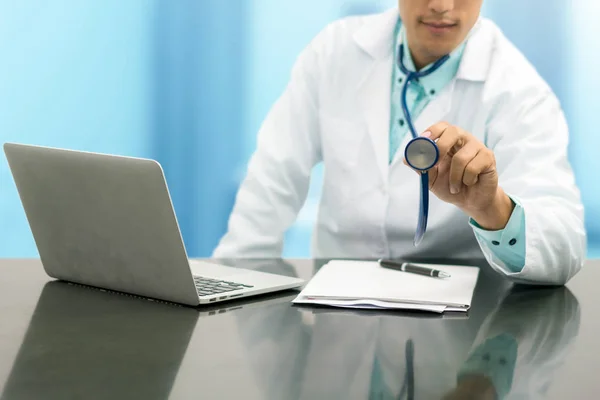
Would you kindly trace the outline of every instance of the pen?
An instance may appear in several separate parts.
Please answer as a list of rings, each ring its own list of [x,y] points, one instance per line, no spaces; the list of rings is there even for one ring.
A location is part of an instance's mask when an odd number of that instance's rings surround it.
[[[408,263],[403,262],[403,263],[380,259],[378,262],[381,266],[385,268],[397,270],[409,273],[413,273],[423,275],[434,277],[449,278],[451,275],[443,271],[435,269],[420,266]]]

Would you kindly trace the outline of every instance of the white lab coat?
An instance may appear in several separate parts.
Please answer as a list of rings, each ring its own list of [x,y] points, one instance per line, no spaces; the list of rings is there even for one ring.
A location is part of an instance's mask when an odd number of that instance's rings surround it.
[[[439,121],[447,121],[469,131],[495,152],[500,186],[524,206],[526,221],[526,265],[520,273],[511,273],[475,235],[465,214],[456,207],[431,196],[428,229],[423,241],[416,249],[412,243],[417,223],[420,185],[417,174],[402,163],[401,150],[392,165],[388,165],[391,76],[393,65],[394,28],[399,11],[393,9],[381,14],[345,18],[327,26],[298,57],[289,84],[268,115],[259,133],[257,149],[251,160],[230,218],[228,231],[214,253],[214,257],[281,257],[285,232],[293,224],[305,200],[313,167],[323,161],[324,178],[317,220],[312,241],[312,256],[316,258],[443,257],[480,257],[482,253],[495,270],[517,282],[563,284],[579,271],[585,259],[586,240],[580,196],[567,156],[568,128],[558,100],[536,71],[491,21],[481,18],[473,29],[456,77],[425,109],[414,122],[418,133]],[[410,135],[400,147],[404,148]]]

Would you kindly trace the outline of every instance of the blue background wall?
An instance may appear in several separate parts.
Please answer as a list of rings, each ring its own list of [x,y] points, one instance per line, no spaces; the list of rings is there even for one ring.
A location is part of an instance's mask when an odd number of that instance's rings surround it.
[[[208,256],[225,230],[236,191],[255,145],[256,132],[269,108],[283,89],[296,55],[327,22],[346,15],[377,12],[395,5],[396,0],[306,0],[298,3],[273,0],[101,0],[18,0],[0,0],[0,142],[13,141],[153,158],[163,163],[188,250],[192,256]],[[590,153],[600,146],[600,136],[593,131],[595,110],[592,96],[600,89],[600,80],[594,72],[599,61],[587,55],[600,28],[586,20],[600,9],[592,0],[579,2],[576,10],[562,0],[485,0],[484,15],[492,17],[531,60],[560,96],[572,129],[571,157],[584,198],[592,255],[600,238],[600,190],[593,180],[600,161]],[[38,256],[3,154],[0,158],[0,257]],[[319,193],[320,171],[317,167],[307,203],[289,233],[285,251],[287,256],[308,256],[309,238]]]

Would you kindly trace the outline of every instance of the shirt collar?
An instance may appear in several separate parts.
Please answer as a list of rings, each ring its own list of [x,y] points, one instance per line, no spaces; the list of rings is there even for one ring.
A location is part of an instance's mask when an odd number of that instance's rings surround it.
[[[466,40],[450,54],[450,58],[437,70],[431,74],[419,79],[419,82],[427,95],[434,95],[438,93],[456,76],[464,50],[466,44]],[[415,71],[415,66],[410,52],[408,48],[406,37],[406,32],[402,24],[400,19],[398,19],[395,34],[395,55],[394,60],[397,60],[399,46],[403,45],[403,61],[408,70]],[[403,75],[396,64],[399,73]],[[431,64],[425,67],[428,68]]]

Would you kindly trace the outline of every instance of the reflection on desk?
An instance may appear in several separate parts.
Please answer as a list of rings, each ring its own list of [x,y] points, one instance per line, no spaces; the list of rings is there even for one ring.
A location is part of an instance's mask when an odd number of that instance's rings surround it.
[[[578,334],[580,322],[580,310],[578,301],[566,287],[537,289],[517,289],[511,292],[497,310],[486,319],[468,358],[462,366],[458,375],[457,386],[445,399],[465,399],[469,392],[477,391],[484,396],[475,398],[503,399],[507,398],[530,399],[543,399],[552,383],[555,371],[560,367],[571,347],[573,340]]]
[[[45,284],[1,397],[3,399],[27,399],[110,398],[111,394],[118,393],[125,398],[166,399],[169,394],[198,317],[196,310],[168,304],[153,303],[126,295],[110,294],[94,289],[57,282]]]
[[[329,308],[304,308],[289,304],[297,293],[280,293],[193,309],[44,280],[39,263],[8,261],[0,270],[0,297],[7,323],[0,325],[4,347],[0,347],[0,399],[91,399],[239,398],[250,399],[445,399],[528,398],[565,398],[565,393],[572,390],[575,398],[584,398],[598,387],[592,373],[595,357],[584,349],[595,346],[594,314],[586,312],[592,328],[579,333],[580,305],[568,288],[514,288],[491,271],[481,271],[470,312],[457,318],[414,312],[363,311]],[[324,262],[309,260],[255,260],[234,262],[238,266],[308,279]],[[584,280],[575,281],[572,287],[583,307],[594,310],[599,269],[591,265]],[[569,365],[560,365],[567,358]]]
[[[569,344],[577,334],[579,325],[579,303],[566,287],[504,290],[504,295],[489,294],[488,299],[502,299],[491,314],[470,315],[468,319],[434,318],[419,313],[399,315],[387,312],[360,312],[320,308],[316,310],[301,308],[264,314],[238,313],[236,317],[240,336],[251,362],[257,385],[262,388],[264,399],[461,399],[540,398],[552,382],[552,373],[570,349]],[[480,301],[485,301],[485,293],[490,287],[479,289]]]
[[[165,399],[169,397],[192,335],[197,327],[198,319],[242,311],[252,312],[275,305],[288,305],[298,292],[292,290],[277,292],[240,300],[211,305],[197,309],[89,287],[57,281],[52,281],[45,284],[3,390],[0,394],[1,400],[42,398],[46,400],[83,399]]]

